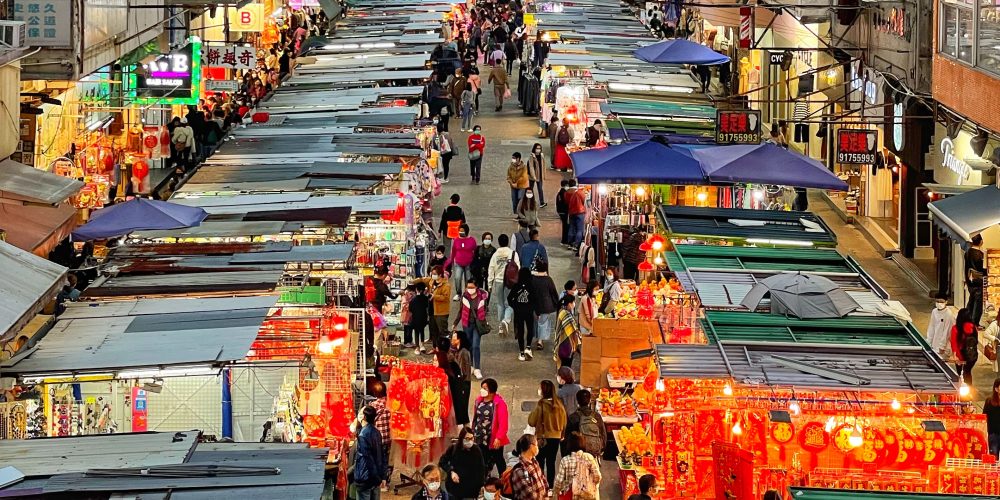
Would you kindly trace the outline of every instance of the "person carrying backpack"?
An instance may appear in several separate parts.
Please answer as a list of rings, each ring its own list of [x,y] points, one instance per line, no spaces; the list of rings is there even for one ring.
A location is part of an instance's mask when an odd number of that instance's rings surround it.
[[[567,438],[575,433],[579,433],[583,439],[582,449],[595,457],[601,457],[607,442],[607,431],[601,415],[592,408],[592,393],[586,389],[581,389],[576,394],[577,410],[569,414],[564,434]]]
[[[584,437],[577,432],[569,436],[568,453],[561,460],[558,473],[555,478],[552,489],[554,496],[559,499],[586,500],[599,500],[599,486],[602,479],[599,465],[595,457],[583,449]]]
[[[546,498],[548,490],[548,483],[535,457],[539,454],[539,448],[536,436],[525,434],[520,437],[516,444],[516,450],[519,458],[516,464],[501,475],[501,494],[514,500],[542,500]]]
[[[487,269],[487,287],[498,300],[494,300],[499,326],[500,336],[507,336],[510,332],[513,310],[508,304],[506,299],[509,292],[517,282],[518,271],[520,267],[516,254],[510,244],[510,237],[502,233],[498,238],[498,247],[491,257]]]
[[[531,344],[535,334],[534,301],[535,297],[532,272],[529,267],[520,267],[518,274],[518,282],[508,291],[507,301],[513,312],[514,328],[519,350],[518,360],[522,361],[533,358]]]

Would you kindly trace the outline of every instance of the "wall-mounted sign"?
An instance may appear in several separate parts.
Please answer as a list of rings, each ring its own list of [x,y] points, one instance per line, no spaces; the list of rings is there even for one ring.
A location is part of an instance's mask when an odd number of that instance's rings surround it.
[[[174,105],[197,104],[201,93],[201,62],[202,42],[196,37],[192,37],[186,45],[169,53],[156,56],[151,62],[144,64],[129,75],[129,93],[134,102],[142,104],[158,103]]]
[[[72,0],[14,0],[13,5],[13,19],[26,22],[26,44],[32,46],[58,48],[71,48],[73,44],[73,32],[72,21],[73,15]]]
[[[895,151],[900,152],[904,150],[905,146],[905,136],[904,123],[905,107],[903,102],[894,102],[892,108],[891,123],[892,145]]]
[[[872,164],[876,162],[877,142],[877,130],[869,129],[846,129],[842,128],[837,130],[836,155],[836,162],[843,164]]]
[[[146,391],[139,387],[132,387],[132,432],[146,432],[148,429],[148,403]]]
[[[761,140],[761,129],[760,110],[717,111],[715,136],[717,144],[759,144]]]
[[[252,32],[262,32],[264,28],[264,5],[257,3],[251,3],[235,11],[235,15],[230,15],[231,28],[233,31]]]
[[[874,69],[862,66],[859,60],[855,60],[851,65],[851,74],[849,83],[850,87],[849,107],[853,110],[862,110],[866,105],[870,106],[875,105],[880,103],[880,91],[881,85],[884,80]]]
[[[955,184],[960,184],[970,178],[972,172],[972,168],[967,162],[955,155],[955,145],[953,141],[950,137],[945,136],[940,143],[940,150],[943,156],[942,162],[942,166],[953,172],[956,176],[958,182]]]
[[[205,80],[205,90],[211,92],[224,92],[235,93],[239,87],[239,82],[232,80]]]
[[[219,46],[209,45],[204,51],[204,63],[207,67],[214,68],[221,68],[241,70],[255,69],[257,65],[256,51],[252,46],[236,45],[233,44],[229,45]]]
[[[769,64],[774,65],[780,65],[784,56],[784,52],[768,51],[769,60]]]

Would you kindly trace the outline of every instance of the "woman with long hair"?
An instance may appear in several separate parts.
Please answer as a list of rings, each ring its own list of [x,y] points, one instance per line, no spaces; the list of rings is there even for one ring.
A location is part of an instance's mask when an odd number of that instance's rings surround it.
[[[439,460],[439,466],[443,471],[445,479],[445,489],[453,499],[469,499],[477,497],[485,481],[486,472],[484,459],[482,451],[475,443],[475,436],[468,427],[462,426],[457,441],[446,450]]]
[[[553,484],[556,471],[556,460],[561,440],[568,418],[564,407],[559,397],[554,383],[550,380],[541,380],[538,391],[539,399],[534,410],[529,415],[527,424],[535,428],[535,437],[543,442],[539,454],[539,463],[546,476],[549,485]]]
[[[987,419],[987,428],[989,452],[996,457],[1000,452],[1000,378],[995,378],[991,395],[984,401],[983,412]]]
[[[621,298],[622,289],[616,268],[608,267],[605,272],[606,276],[601,302],[598,311],[606,315],[613,316],[616,305]]]
[[[602,478],[600,467],[596,457],[584,450],[584,436],[577,431],[567,436],[566,450],[560,462],[559,473],[552,487],[554,497],[563,498],[567,493],[574,499],[587,499],[600,500],[600,494],[599,489]],[[582,483],[586,491],[573,494],[572,487],[578,475],[577,483]]]
[[[543,178],[545,167],[545,162],[541,143],[535,143],[532,148],[528,161],[529,187],[532,190],[538,195],[539,208],[543,208],[547,206],[543,189]]]
[[[519,269],[518,276],[518,281],[510,290],[507,295],[507,301],[513,312],[513,324],[519,350],[518,360],[522,361],[533,358],[531,347],[535,334],[535,326],[534,309],[535,295],[530,267],[524,266]]]
[[[978,332],[972,318],[971,312],[966,308],[961,308],[957,314],[955,326],[952,327],[951,342],[953,353],[956,359],[956,369],[967,386],[971,387],[973,383],[972,371],[978,359]]]
[[[477,379],[482,379],[481,364],[481,339],[484,334],[479,327],[487,322],[486,305],[488,301],[488,293],[477,286],[475,279],[470,276],[466,281],[466,289],[461,298],[461,308],[458,319],[458,323],[471,343],[471,349],[473,373]]]
[[[447,353],[448,367],[447,372],[455,416],[457,425],[464,426],[469,424],[469,400],[471,392],[472,368],[471,344],[464,332],[453,332]]]
[[[524,195],[518,203],[516,214],[518,222],[522,227],[526,227],[530,230],[539,228],[538,209],[538,204],[534,197],[534,191],[530,188],[524,191]]]
[[[592,280],[587,284],[584,295],[579,299],[581,301],[578,307],[579,317],[579,322],[582,335],[586,336],[591,334],[593,330],[593,323],[598,313],[598,305],[596,301],[597,292],[600,287],[598,280]]]

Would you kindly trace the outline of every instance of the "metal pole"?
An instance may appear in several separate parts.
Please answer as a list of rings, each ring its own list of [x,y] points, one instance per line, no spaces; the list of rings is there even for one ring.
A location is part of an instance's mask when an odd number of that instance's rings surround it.
[[[222,401],[222,438],[227,438],[232,439],[233,435],[233,413],[231,387],[231,369],[228,367],[223,369],[221,373]]]

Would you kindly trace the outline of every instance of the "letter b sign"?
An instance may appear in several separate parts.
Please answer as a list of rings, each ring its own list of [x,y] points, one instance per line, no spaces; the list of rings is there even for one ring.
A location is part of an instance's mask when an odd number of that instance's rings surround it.
[[[262,32],[264,25],[263,4],[249,4],[236,11],[236,16],[229,16],[235,18],[233,30],[247,32]]]

